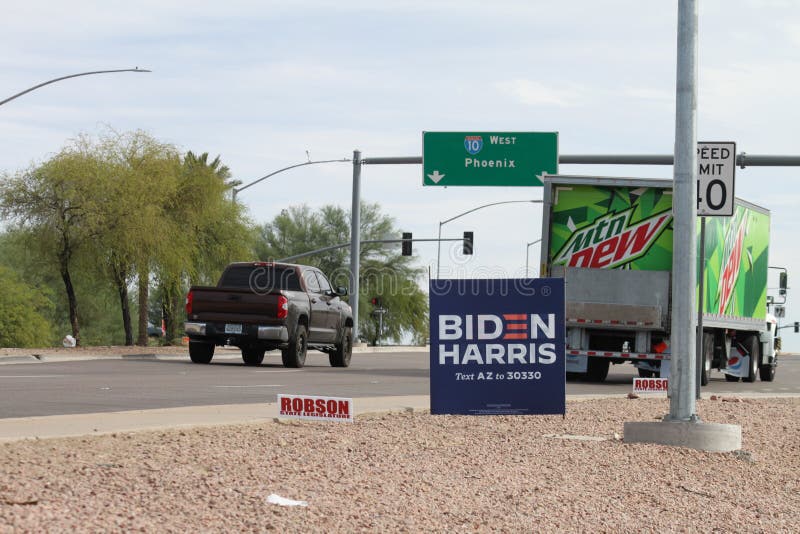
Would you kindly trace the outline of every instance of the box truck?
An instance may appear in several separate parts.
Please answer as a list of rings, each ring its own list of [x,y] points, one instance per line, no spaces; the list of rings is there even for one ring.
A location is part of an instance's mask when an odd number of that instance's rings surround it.
[[[581,376],[593,381],[605,381],[610,364],[633,363],[642,377],[669,376],[673,246],[672,180],[564,176],[550,175],[544,181],[541,276],[564,277],[566,286],[567,376]],[[770,211],[737,198],[733,217],[706,217],[704,244],[698,236],[698,249],[704,246],[704,265],[698,265],[698,298],[702,286],[702,349],[698,355],[701,385],[707,384],[712,369],[720,369],[728,381],[774,380],[777,363],[777,320],[768,313],[767,287]],[[780,276],[784,289],[786,276]]]

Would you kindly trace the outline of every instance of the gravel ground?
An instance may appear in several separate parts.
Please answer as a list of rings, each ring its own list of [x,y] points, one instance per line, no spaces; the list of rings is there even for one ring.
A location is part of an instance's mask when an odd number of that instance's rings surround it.
[[[568,403],[568,417],[548,416],[431,416],[427,412],[362,415],[353,423],[284,422],[5,443],[0,446],[0,532],[524,532],[800,532],[800,399],[727,399],[698,401],[698,414],[709,422],[741,424],[744,450],[733,453],[709,453],[657,445],[627,444],[620,440],[624,421],[653,421],[669,411],[667,399],[611,399]],[[308,502],[308,507],[284,507],[266,502],[270,494]],[[566,439],[588,435],[596,440]]]

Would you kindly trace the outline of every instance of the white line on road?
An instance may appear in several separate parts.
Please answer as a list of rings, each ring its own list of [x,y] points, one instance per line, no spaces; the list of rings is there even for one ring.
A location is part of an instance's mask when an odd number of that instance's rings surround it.
[[[52,378],[68,376],[69,375],[0,375],[0,379],[7,378]]]
[[[240,388],[263,387],[283,387],[283,385],[277,384],[263,384],[259,385],[216,385],[212,387],[219,388]]]

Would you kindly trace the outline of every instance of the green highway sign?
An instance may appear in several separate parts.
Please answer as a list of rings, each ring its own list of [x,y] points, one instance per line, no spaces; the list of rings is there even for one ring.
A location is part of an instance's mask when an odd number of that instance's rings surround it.
[[[542,174],[558,174],[558,134],[554,132],[423,132],[423,186],[543,186]]]

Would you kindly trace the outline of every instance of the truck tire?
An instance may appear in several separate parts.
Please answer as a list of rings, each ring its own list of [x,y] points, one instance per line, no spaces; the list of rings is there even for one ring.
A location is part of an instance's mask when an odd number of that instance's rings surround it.
[[[654,376],[654,374],[652,370],[638,368],[638,373],[639,377],[644,378],[650,378]]]
[[[760,344],[758,336],[754,335],[750,335],[745,339],[744,346],[750,356],[750,361],[748,371],[748,375],[741,378],[745,382],[751,383],[756,381],[759,366],[760,354]]]
[[[730,374],[725,374],[725,378],[727,382],[737,382],[741,379],[737,376],[729,375]]]
[[[761,381],[771,382],[774,380],[776,373],[776,364],[769,364],[760,365],[759,370],[759,374]]]
[[[242,357],[245,365],[250,366],[259,366],[263,362],[265,351],[264,349],[254,348],[242,348]]]
[[[700,383],[702,387],[709,383],[713,357],[714,341],[714,334],[710,332],[704,332],[703,335],[701,371],[700,376]]]
[[[307,337],[305,325],[298,325],[296,329],[295,334],[290,340],[287,348],[282,350],[282,359],[284,367],[293,368],[302,368],[305,364],[307,349]]]
[[[341,342],[336,344],[334,351],[329,353],[329,359],[331,367],[347,367],[349,366],[352,354],[352,328],[348,327],[344,329]]]
[[[215,348],[214,344],[198,341],[189,341],[189,352],[190,358],[193,363],[204,364],[208,364],[212,360]]]
[[[594,382],[602,382],[606,379],[609,370],[610,360],[601,358],[588,358],[587,371],[586,375],[588,380]]]

